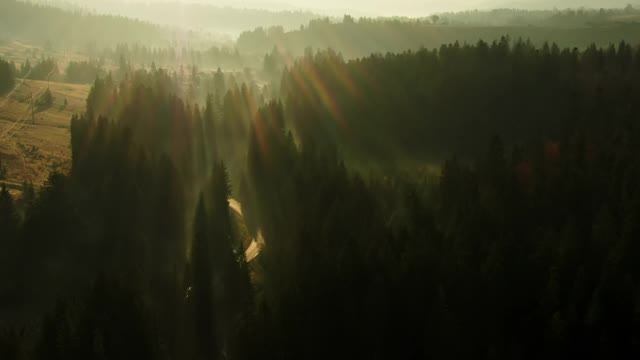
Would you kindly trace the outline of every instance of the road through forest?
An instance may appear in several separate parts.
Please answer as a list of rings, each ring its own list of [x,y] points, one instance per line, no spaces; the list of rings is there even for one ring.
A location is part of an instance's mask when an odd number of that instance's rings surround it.
[[[256,239],[252,239],[250,244],[245,251],[245,257],[247,262],[251,262],[259,255],[261,250],[264,246],[265,242],[263,237],[261,231],[258,231]],[[236,199],[230,198],[229,201],[229,207],[237,214],[244,219],[242,211],[242,207],[240,203]]]

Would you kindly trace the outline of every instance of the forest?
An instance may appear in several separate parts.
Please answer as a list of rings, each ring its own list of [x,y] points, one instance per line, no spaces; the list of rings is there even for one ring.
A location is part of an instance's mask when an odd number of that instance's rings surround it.
[[[640,146],[640,30],[635,9],[501,10],[435,14],[426,17],[314,18],[305,26],[288,26],[311,12],[279,12],[276,25],[247,30],[234,42],[194,44],[204,33],[119,16],[53,7],[54,2],[5,1],[0,5],[0,73],[0,360],[430,359],[635,359],[640,357],[640,264]],[[155,9],[156,3],[137,3],[140,9]],[[30,170],[47,173],[40,183]],[[191,11],[205,5],[184,4]],[[251,15],[269,11],[244,9]]]
[[[349,358],[358,357],[465,358],[634,357],[639,355],[640,303],[639,268],[635,265],[640,207],[638,135],[640,54],[627,43],[604,49],[593,46],[584,51],[504,41],[463,47],[451,43],[436,51],[409,52],[345,62],[331,51],[298,60],[283,76],[280,96],[267,99],[221,77],[205,101],[196,104],[174,74],[161,69],[137,70],[97,79],[87,100],[87,111],[71,120],[72,171],[68,174],[54,173],[40,190],[24,183],[24,196],[15,200],[4,187],[0,196],[3,266],[0,297],[6,325],[1,342],[3,359],[100,358]],[[433,151],[443,157],[439,173],[398,167],[371,171],[371,164],[384,162],[384,149],[393,149],[396,162]],[[247,264],[242,245],[259,231],[267,243],[257,259]],[[231,195],[242,202],[246,227],[227,206]],[[402,81],[417,83],[412,94]],[[328,91],[337,102],[324,105]],[[516,90],[510,98],[505,84]]]
[[[106,76],[106,71],[100,61],[92,60],[76,62],[73,61],[69,62],[65,71],[65,81],[68,83],[93,83],[97,78]]]
[[[16,73],[15,64],[12,63],[0,58],[0,94],[4,94],[12,89],[15,83],[15,77]]]
[[[174,43],[174,39],[188,35],[186,31],[164,27],[134,19],[117,16],[85,13],[78,11],[68,11],[50,6],[31,3],[18,0],[3,0],[0,4],[0,33],[12,39],[32,42],[37,44],[72,49],[84,49],[93,44],[101,46],[113,46],[125,39],[134,42],[159,45]],[[37,26],[28,26],[28,24],[37,24]]]
[[[105,60],[109,60],[114,63],[119,63],[122,58],[133,64],[143,64],[147,65],[156,64],[157,66],[174,68],[186,64],[199,67],[216,69],[220,67],[231,70],[241,70],[247,67],[255,68],[259,66],[262,56],[256,55],[241,54],[237,48],[227,45],[213,45],[209,47],[201,48],[171,46],[161,47],[151,47],[140,44],[120,43],[112,48],[108,47],[96,51],[91,54]]]
[[[185,25],[181,22],[185,18],[189,19],[189,27],[193,29],[199,28],[227,33],[238,33],[244,30],[261,26],[283,26],[288,29],[294,29],[320,16],[309,11],[297,10],[271,10],[252,8],[240,8],[215,4],[208,4],[202,1],[190,2],[180,2],[160,1],[156,3],[115,0],[40,0],[41,3],[59,5],[72,9],[86,9],[101,13],[132,17],[155,23],[174,26]]]
[[[615,23],[637,22],[640,11],[629,4],[623,8],[592,8],[541,10],[515,9],[504,8],[485,11],[473,10],[459,12],[443,13],[432,16],[430,20],[439,23],[446,23],[452,25],[479,25],[512,26],[522,25],[537,26],[550,26],[564,28],[594,26],[602,26]]]
[[[431,50],[447,43],[474,44],[481,40],[488,42],[498,41],[503,35],[514,39],[523,38],[540,47],[546,42],[555,42],[561,47],[584,49],[592,44],[602,47],[624,40],[634,44],[640,42],[640,25],[635,21],[606,21],[601,24],[584,24],[579,20],[576,25],[560,27],[555,25],[520,23],[492,23],[488,21],[469,21],[469,23],[449,23],[446,18],[435,15],[429,18],[408,19],[398,18],[354,18],[346,14],[340,22],[328,18],[311,20],[307,25],[296,30],[286,31],[281,27],[262,27],[243,32],[237,40],[237,46],[241,52],[269,52],[275,45],[285,52],[301,56],[307,48],[320,49],[331,48],[341,53],[349,59],[369,56],[373,53],[402,52],[410,49],[415,51],[425,48]],[[492,17],[490,13],[480,12],[479,18]],[[462,20],[467,18],[462,15],[458,15]]]
[[[610,113],[605,108],[620,109],[625,105],[634,107],[640,64],[640,52],[624,42],[603,49],[593,45],[581,52],[575,49],[562,49],[552,43],[538,48],[528,42],[504,38],[491,44],[481,41],[472,46],[457,43],[445,45],[434,51],[423,49],[395,54],[377,55],[345,62],[340,55],[332,51],[311,54],[299,60],[284,73],[280,91],[287,104],[287,123],[299,137],[338,147],[344,157],[358,156],[361,161],[373,160],[376,164],[385,159],[392,163],[409,158],[424,161],[441,161],[454,153],[464,159],[480,153],[492,135],[498,135],[513,146],[566,136],[578,125],[583,131],[601,131],[598,119],[605,112],[609,126],[625,115],[617,110]]]

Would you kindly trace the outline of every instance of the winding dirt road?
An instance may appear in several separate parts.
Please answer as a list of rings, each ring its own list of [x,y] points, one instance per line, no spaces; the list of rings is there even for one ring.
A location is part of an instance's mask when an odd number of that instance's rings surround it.
[[[252,240],[250,244],[245,251],[245,257],[247,262],[253,261],[260,253],[265,244],[261,231],[258,231],[257,238]],[[236,199],[230,198],[229,201],[229,207],[236,213],[241,217],[243,217],[242,208],[240,203]]]

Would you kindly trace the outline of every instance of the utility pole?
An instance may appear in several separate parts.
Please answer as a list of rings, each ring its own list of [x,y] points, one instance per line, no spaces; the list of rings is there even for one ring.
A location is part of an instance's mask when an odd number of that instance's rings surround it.
[[[33,91],[34,90],[30,89],[31,95],[31,110],[32,120],[32,124],[35,125],[35,120],[34,103]]]

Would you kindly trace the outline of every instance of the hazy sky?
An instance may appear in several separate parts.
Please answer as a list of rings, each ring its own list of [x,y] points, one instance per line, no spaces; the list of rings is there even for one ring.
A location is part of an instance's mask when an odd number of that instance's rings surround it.
[[[213,5],[252,8],[265,8],[274,10],[291,9],[306,9],[334,15],[345,13],[350,13],[368,15],[387,15],[422,16],[438,12],[454,11],[508,7],[540,9],[589,7],[593,8],[608,7],[623,7],[628,3],[639,4],[640,0],[119,0],[125,2],[142,2],[146,3],[175,1],[207,3]],[[118,0],[72,0],[73,2],[90,4],[92,2],[100,1],[117,2]]]
[[[290,6],[300,8],[330,11],[351,10],[367,14],[420,16],[437,12],[456,11],[475,9],[486,9],[502,7],[510,7],[540,9],[565,8],[570,7],[575,8],[583,6],[596,8],[605,7],[622,7],[629,3],[640,3],[640,0],[182,0],[186,1],[193,1],[249,7],[283,7]]]
[[[354,12],[366,14],[387,15],[422,15],[437,12],[482,6],[487,3],[494,0],[345,0],[283,0],[279,1],[267,0],[227,0],[223,2],[230,5],[251,7],[256,6],[267,7],[271,6],[280,7],[285,7],[287,6],[314,10],[334,12]],[[210,4],[218,1],[213,0],[209,0]]]

